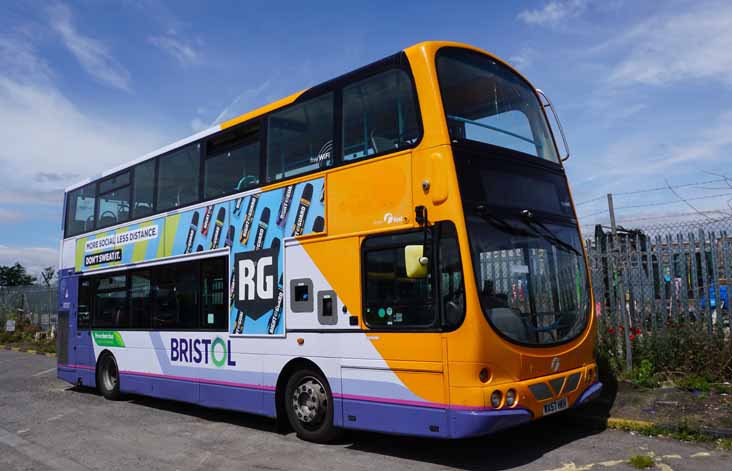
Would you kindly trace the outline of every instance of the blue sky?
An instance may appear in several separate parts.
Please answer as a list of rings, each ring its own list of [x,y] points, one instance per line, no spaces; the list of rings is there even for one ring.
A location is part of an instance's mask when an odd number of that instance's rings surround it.
[[[424,39],[446,39],[470,43],[504,57],[553,98],[568,133],[573,154],[567,166],[574,193],[583,224],[607,221],[602,198],[586,203],[611,191],[619,193],[672,185],[676,194],[669,190],[617,196],[616,207],[662,204],[618,210],[620,222],[682,217],[693,210],[678,198],[695,198],[689,202],[702,211],[729,210],[732,191],[726,181],[690,186],[678,186],[731,176],[732,109],[732,3],[723,1],[536,0],[520,2],[322,2],[157,2],[142,0],[111,2],[3,2],[0,20],[0,166],[4,178],[0,190],[0,265],[20,260],[34,271],[56,262],[63,187],[263,104],[385,56]]]

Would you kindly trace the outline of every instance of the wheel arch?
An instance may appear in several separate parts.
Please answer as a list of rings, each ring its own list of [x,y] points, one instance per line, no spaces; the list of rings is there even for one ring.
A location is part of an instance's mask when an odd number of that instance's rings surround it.
[[[296,372],[305,368],[310,368],[318,371],[328,383],[329,380],[323,369],[312,360],[302,357],[297,357],[288,361],[281,370],[277,379],[275,391],[275,397],[276,417],[278,429],[282,432],[286,432],[290,431],[290,427],[284,405],[285,393],[287,382],[291,375]],[[330,386],[331,390],[334,388]]]

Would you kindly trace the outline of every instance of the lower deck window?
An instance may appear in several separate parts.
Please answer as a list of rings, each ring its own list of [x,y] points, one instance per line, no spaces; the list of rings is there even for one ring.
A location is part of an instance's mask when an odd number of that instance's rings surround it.
[[[199,260],[162,265],[119,273],[84,277],[80,282],[82,288],[79,292],[79,309],[77,324],[79,328],[88,328],[91,320],[91,328],[114,329],[195,330],[226,330],[228,320],[227,269],[227,257],[216,257]]]

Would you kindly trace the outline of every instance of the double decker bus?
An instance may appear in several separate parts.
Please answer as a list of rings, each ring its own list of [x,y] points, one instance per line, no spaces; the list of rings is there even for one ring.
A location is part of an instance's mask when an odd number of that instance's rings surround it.
[[[426,41],[364,67],[208,129],[66,190],[59,286],[58,377],[73,384],[97,388],[109,400],[128,392],[274,417],[308,441],[329,442],[344,428],[455,439],[491,433],[585,403],[601,391],[594,359],[593,304],[586,259],[564,169],[546,111],[552,105],[526,79],[499,58],[469,45]]]

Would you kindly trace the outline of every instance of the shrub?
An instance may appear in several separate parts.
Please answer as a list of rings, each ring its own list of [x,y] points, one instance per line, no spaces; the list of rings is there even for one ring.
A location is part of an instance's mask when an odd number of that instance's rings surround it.
[[[611,326],[601,320],[598,327],[597,356],[601,366],[605,365],[609,370],[606,374],[614,374],[621,377],[626,377],[636,383],[648,387],[657,386],[661,380],[673,380],[685,388],[694,389],[709,390],[711,383],[720,383],[732,380],[732,341],[718,329],[711,335],[705,326],[694,322],[679,323],[669,322],[664,326],[655,330],[646,330],[634,329],[628,337],[631,338],[633,358],[633,370],[629,375],[624,372],[625,356],[624,329],[620,326]]]

